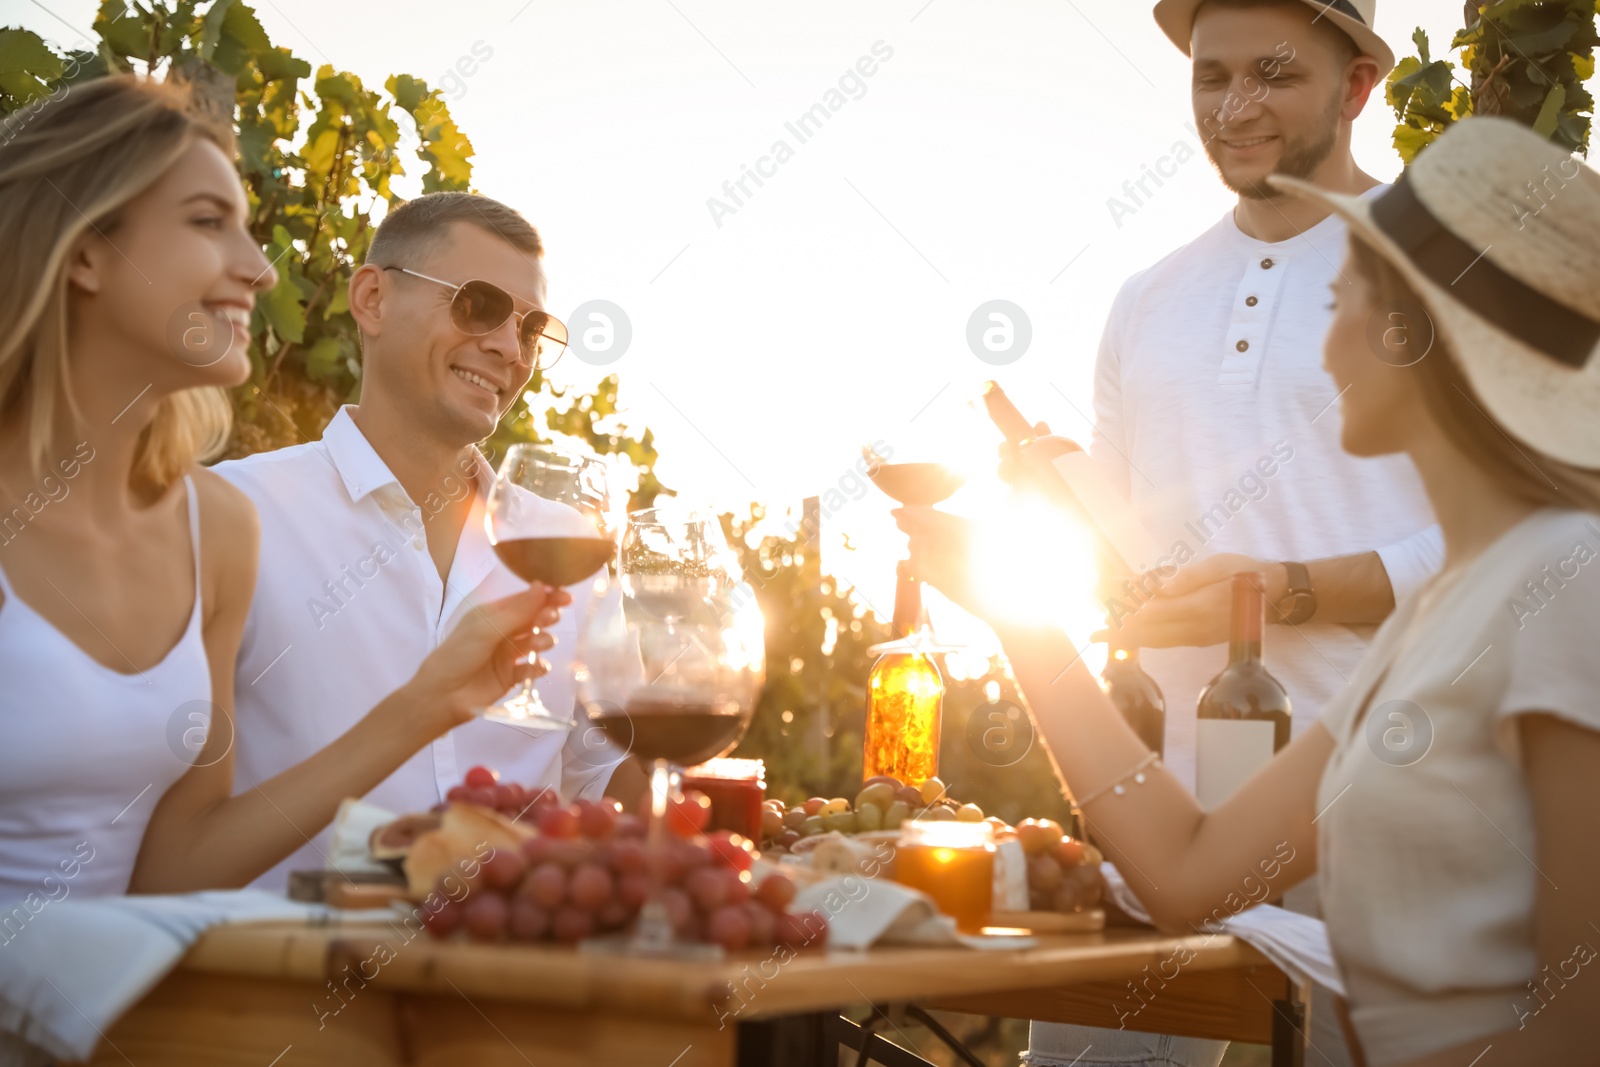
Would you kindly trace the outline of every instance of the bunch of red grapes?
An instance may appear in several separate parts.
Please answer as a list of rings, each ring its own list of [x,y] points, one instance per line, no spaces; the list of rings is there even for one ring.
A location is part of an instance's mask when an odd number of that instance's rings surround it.
[[[483,863],[462,899],[451,900],[442,881],[438,895],[448,903],[423,919],[434,937],[445,938],[461,930],[473,941],[573,942],[630,926],[650,893],[652,864],[659,866],[663,902],[679,938],[716,943],[731,951],[782,944],[796,950],[826,943],[827,919],[819,912],[788,913],[797,888],[788,877],[774,872],[752,886],[753,845],[748,839],[727,831],[703,832],[710,814],[710,800],[693,789],[669,806],[666,839],[658,850],[646,844],[647,821],[610,799],[562,805],[553,793],[499,783],[491,770],[475,766],[447,796],[451,802],[480,804],[538,829],[517,851],[498,849]]]
[[[1102,856],[1097,846],[1069,837],[1055,820],[1029,818],[1021,821],[1016,828],[1016,836],[1026,855],[1030,903],[1031,909],[1069,913],[1100,906],[1104,894],[1104,884],[1100,869]]]

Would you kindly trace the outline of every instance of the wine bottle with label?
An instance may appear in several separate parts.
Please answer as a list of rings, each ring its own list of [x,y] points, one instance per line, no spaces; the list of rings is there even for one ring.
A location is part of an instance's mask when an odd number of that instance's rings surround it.
[[[1232,606],[1228,665],[1203,689],[1198,702],[1196,740],[1196,796],[1203,808],[1214,810],[1288,743],[1291,735],[1291,705],[1286,689],[1266,670],[1261,656],[1265,623],[1265,576],[1259,572],[1240,572],[1232,578]]]
[[[1066,437],[1036,433],[997,383],[990,381],[983,386],[983,400],[990,418],[1016,451],[1031,479],[1047,496],[1070,509],[1100,538],[1103,571],[1113,570],[1137,576],[1157,566],[1162,553],[1151,535],[1136,516],[1128,500],[1113,485],[1081,446]]]
[[[1140,666],[1138,649],[1121,647],[1113,643],[1101,680],[1103,689],[1147,747],[1159,757],[1164,756],[1164,741],[1166,717],[1165,698],[1156,681]]]

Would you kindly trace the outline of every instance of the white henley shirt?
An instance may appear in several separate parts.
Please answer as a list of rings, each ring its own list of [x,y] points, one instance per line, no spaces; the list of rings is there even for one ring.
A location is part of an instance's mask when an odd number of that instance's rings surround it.
[[[1342,451],[1336,386],[1321,366],[1324,337],[1331,320],[1330,283],[1339,276],[1346,250],[1346,226],[1335,214],[1286,242],[1262,242],[1240,231],[1230,211],[1203,235],[1126,281],[1115,300],[1100,345],[1095,378],[1095,426],[1090,450],[1160,545],[1175,557],[1238,553],[1269,561],[1302,561],[1377,550],[1399,601],[1442,564],[1443,545],[1420,481],[1407,456],[1358,459]],[[1263,648],[1267,666],[1289,691],[1297,736],[1345,686],[1376,629],[1312,622],[1302,626],[1271,625]],[[1196,703],[1201,689],[1226,663],[1226,645],[1144,650],[1141,661],[1163,690],[1168,705],[1165,764],[1193,790]]]

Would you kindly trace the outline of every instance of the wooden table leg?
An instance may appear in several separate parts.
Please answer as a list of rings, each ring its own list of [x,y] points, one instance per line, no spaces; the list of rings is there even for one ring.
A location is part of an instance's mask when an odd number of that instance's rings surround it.
[[[829,1044],[826,1031],[827,1013],[812,1013],[747,1022],[739,1025],[737,1037],[737,1067],[838,1067],[837,1043]]]
[[[1305,1067],[1306,1032],[1308,1017],[1305,1003],[1298,995],[1292,998],[1272,1000],[1273,1013],[1271,1046],[1272,1052],[1271,1067]],[[1291,990],[1298,993],[1298,989],[1291,983]]]

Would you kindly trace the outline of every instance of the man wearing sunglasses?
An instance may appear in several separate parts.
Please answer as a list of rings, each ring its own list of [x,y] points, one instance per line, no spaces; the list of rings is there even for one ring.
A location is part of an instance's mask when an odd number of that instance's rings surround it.
[[[242,788],[253,788],[332,741],[403,680],[473,606],[526,587],[498,561],[486,537],[483,509],[494,475],[477,447],[518,401],[535,368],[550,367],[566,348],[567,328],[547,311],[540,235],[517,211],[484,196],[452,192],[426,195],[390,210],[348,286],[349,307],[360,330],[363,358],[359,402],[339,409],[319,440],[219,465],[216,469],[250,496],[260,512],[263,537],[257,588],[237,661],[237,774]],[[558,789],[564,800],[612,795],[631,801],[643,791],[643,773],[593,731],[537,733],[478,719],[432,742],[368,795],[367,801],[394,812],[425,811],[443,799],[474,764],[495,768],[505,782]],[[555,647],[541,657],[540,696],[552,710],[574,706],[571,656],[588,592],[574,585],[572,606],[549,628]],[[284,887],[289,870],[325,867],[333,851],[325,832],[257,882],[268,889]],[[560,509],[561,505],[535,499],[532,505]]]

